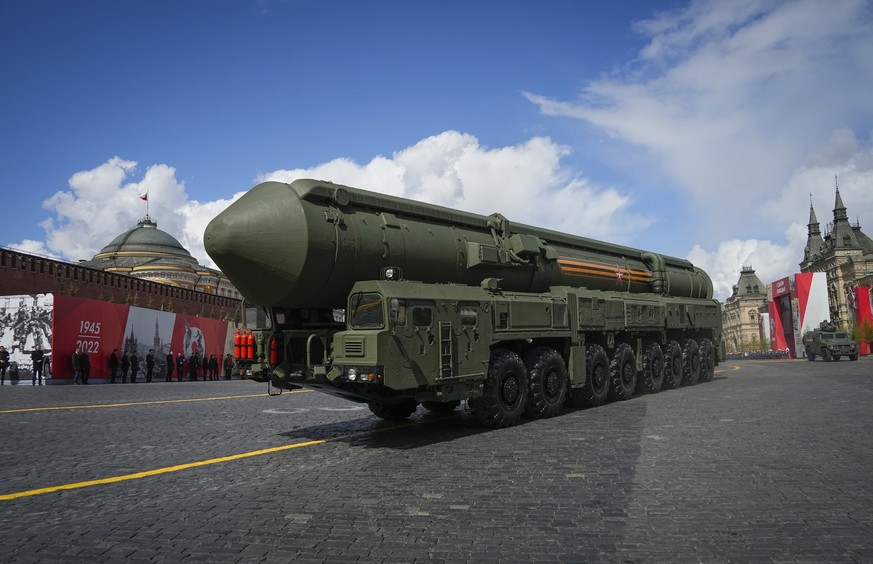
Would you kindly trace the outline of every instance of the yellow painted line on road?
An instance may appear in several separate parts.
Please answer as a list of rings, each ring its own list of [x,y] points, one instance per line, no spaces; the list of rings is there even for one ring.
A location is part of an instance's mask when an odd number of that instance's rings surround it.
[[[6,501],[60,491],[78,489],[101,485],[111,484],[125,481],[145,478],[205,466],[227,462],[304,447],[317,445],[361,435],[378,433],[412,426],[415,423],[404,423],[381,429],[377,429],[346,435],[291,444],[200,461],[118,476],[60,485],[0,495],[0,501]]]
[[[717,369],[713,372],[716,374],[722,373],[728,371],[737,371],[741,369],[741,366],[737,365],[735,365],[730,367],[729,366],[729,370],[725,369]]]
[[[341,438],[336,436],[335,438],[325,439],[292,444],[223,457],[189,463],[130,474],[36,489],[0,495],[0,502],[65,490],[70,490],[115,483],[131,480],[138,479],[210,465],[298,448],[321,444]]]
[[[211,397],[168,400],[161,400],[108,404],[81,405],[26,408],[6,410],[0,410],[0,414],[7,413],[15,413],[44,411],[109,408],[148,405],[180,403],[224,400],[257,397],[264,397],[263,393],[259,394],[254,394],[230,396]],[[290,394],[310,392],[313,390],[296,390],[289,392]]]

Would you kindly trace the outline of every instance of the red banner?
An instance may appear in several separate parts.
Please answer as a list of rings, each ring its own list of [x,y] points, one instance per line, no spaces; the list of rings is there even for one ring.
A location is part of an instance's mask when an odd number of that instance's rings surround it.
[[[54,303],[51,373],[53,379],[70,381],[73,376],[71,362],[72,355],[77,348],[88,354],[91,368],[90,379],[109,380],[108,360],[114,348],[120,358],[123,352],[139,358],[139,378],[145,374],[147,355],[151,352],[155,358],[154,376],[160,381],[164,377],[167,354],[182,352],[186,359],[196,352],[203,356],[216,355],[220,360],[228,349],[229,323],[225,321],[160,311],[55,294]]]

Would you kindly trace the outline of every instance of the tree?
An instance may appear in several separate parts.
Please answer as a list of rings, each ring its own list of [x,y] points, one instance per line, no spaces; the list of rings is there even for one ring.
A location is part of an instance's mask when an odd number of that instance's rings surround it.
[[[857,343],[869,343],[873,342],[873,321],[869,319],[864,319],[857,323],[854,330],[854,337]]]

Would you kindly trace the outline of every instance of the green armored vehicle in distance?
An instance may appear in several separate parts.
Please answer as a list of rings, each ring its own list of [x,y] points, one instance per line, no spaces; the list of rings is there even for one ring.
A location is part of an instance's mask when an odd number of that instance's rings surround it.
[[[803,338],[807,360],[814,361],[817,355],[825,361],[838,360],[843,356],[848,356],[851,361],[858,361],[858,346],[848,335],[845,331],[840,331],[834,324],[823,321],[818,329],[807,332]]]

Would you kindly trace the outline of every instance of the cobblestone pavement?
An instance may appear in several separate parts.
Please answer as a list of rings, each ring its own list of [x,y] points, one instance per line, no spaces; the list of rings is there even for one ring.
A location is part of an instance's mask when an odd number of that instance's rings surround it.
[[[7,562],[284,562],[295,559],[310,562],[873,562],[873,357],[854,362],[765,361],[724,363],[712,382],[525,423],[505,430],[475,428],[468,413],[434,417],[420,409],[407,424],[386,423],[376,418],[363,406],[312,392],[266,396],[266,385],[248,381],[0,388],[0,553]],[[24,410],[31,408],[115,405],[74,409]],[[65,484],[73,489],[45,491]]]

